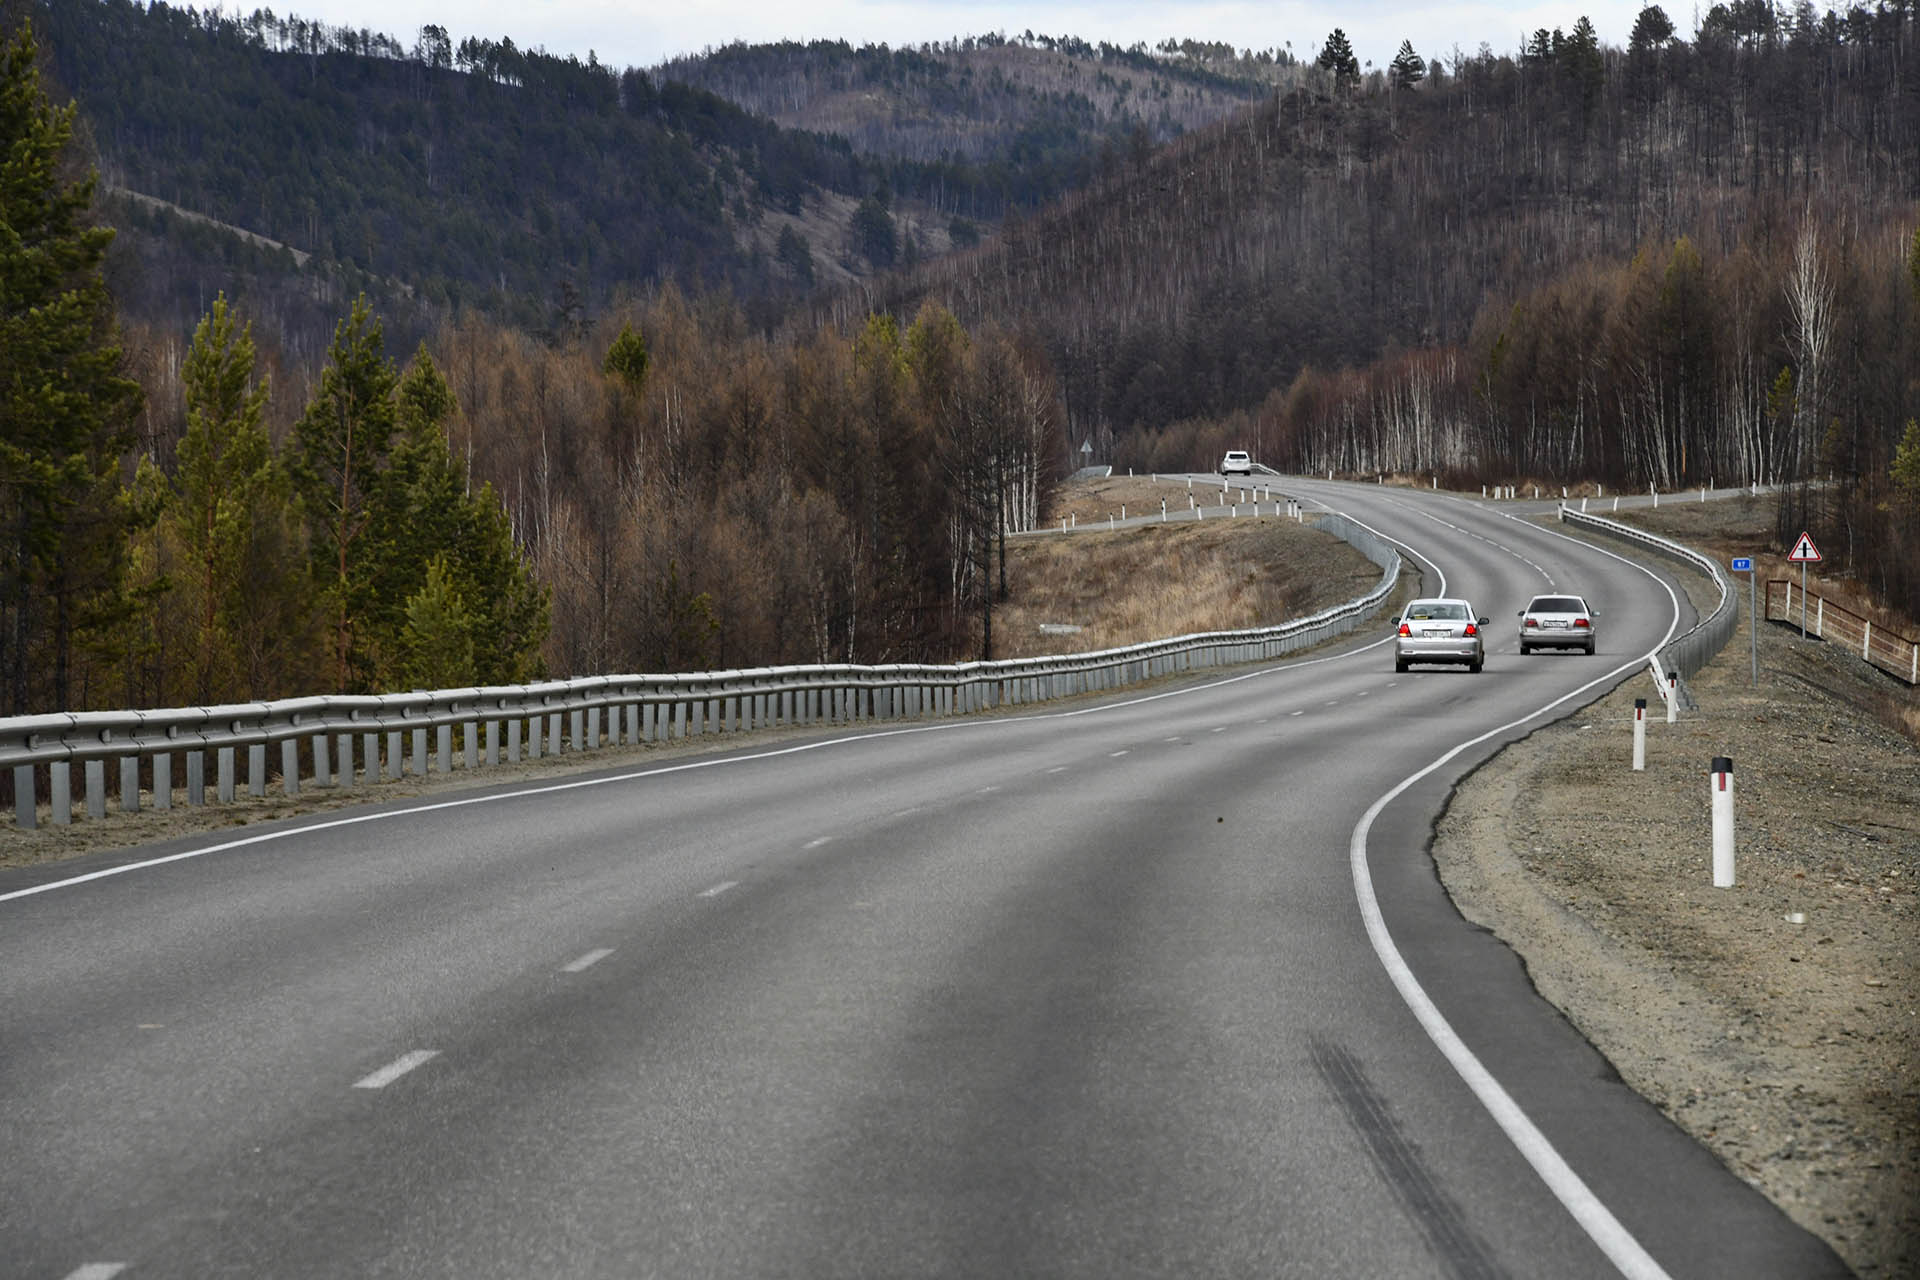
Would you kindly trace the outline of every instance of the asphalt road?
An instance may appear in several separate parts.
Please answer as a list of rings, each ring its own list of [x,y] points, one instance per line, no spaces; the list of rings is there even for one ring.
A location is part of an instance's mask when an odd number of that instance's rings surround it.
[[[1655,574],[1484,505],[1427,493],[1287,480],[1287,493],[1350,512],[1421,556],[1429,590],[1469,596],[1494,622],[1487,668],[1394,671],[1384,624],[1326,655],[1022,715],[840,732],[639,769],[334,814],[153,848],[151,865],[111,855],[0,876],[0,1274],[7,1277],[1086,1276],[1843,1276],[1840,1262],[1633,1094],[1531,987],[1512,953],[1451,910],[1424,850],[1450,785],[1500,745],[1610,687],[1692,612]],[[1548,587],[1582,591],[1602,611],[1601,654],[1516,655],[1512,612]]]

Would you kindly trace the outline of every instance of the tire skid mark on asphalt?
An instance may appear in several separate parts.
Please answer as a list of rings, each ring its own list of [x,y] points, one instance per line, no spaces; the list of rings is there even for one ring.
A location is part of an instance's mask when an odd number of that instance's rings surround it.
[[[1343,1046],[1316,1036],[1311,1040],[1311,1055],[1317,1072],[1364,1143],[1370,1163],[1406,1210],[1448,1276],[1456,1280],[1478,1280],[1503,1274],[1460,1206],[1437,1180],[1416,1144],[1406,1135],[1388,1100],[1377,1091],[1358,1059]]]
[[[588,952],[577,958],[563,967],[563,971],[570,974],[579,973],[592,966],[613,953],[612,948],[599,948]]]
[[[383,1089],[395,1081],[405,1076],[439,1055],[439,1050],[414,1050],[355,1082],[354,1088],[372,1090]]]

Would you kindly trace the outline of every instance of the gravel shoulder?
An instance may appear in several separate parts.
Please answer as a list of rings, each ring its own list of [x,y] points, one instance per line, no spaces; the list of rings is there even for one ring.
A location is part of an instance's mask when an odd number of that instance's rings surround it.
[[[1761,623],[1759,684],[1753,683],[1745,608],[1739,629],[1722,654],[1689,684],[1700,707],[1670,726],[1650,675],[1641,671],[1599,701],[1507,748],[1461,783],[1436,828],[1432,851],[1443,882],[1464,915],[1504,939],[1525,962],[1538,989],[1579,1027],[1635,1088],[1802,1225],[1826,1239],[1861,1277],[1920,1276],[1920,950],[1914,892],[1920,869],[1920,750],[1894,726],[1920,706],[1914,691],[1853,657],[1777,623]],[[1737,885],[1712,888],[1708,768],[1715,755],[1734,759]],[[1649,699],[1645,772],[1631,771],[1633,700]],[[1712,599],[1703,577],[1687,585],[1695,601]],[[1528,661],[1581,660],[1547,653]]]

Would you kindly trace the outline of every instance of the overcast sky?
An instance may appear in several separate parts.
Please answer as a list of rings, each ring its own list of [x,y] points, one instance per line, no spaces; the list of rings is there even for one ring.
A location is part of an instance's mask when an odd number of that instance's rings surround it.
[[[1015,4],[990,0],[543,0],[295,0],[274,7],[281,15],[385,32],[410,49],[422,24],[446,26],[456,44],[465,36],[510,37],[517,46],[585,58],[590,50],[615,68],[653,66],[676,56],[736,42],[830,39],[904,46],[987,33],[1065,35],[1125,45],[1183,37],[1230,43],[1240,49],[1290,48],[1295,56],[1310,60],[1335,26],[1344,29],[1361,63],[1384,69],[1405,39],[1426,59],[1446,58],[1455,47],[1471,55],[1485,42],[1497,53],[1515,53],[1528,33],[1540,28],[1569,30],[1582,14],[1590,18],[1604,44],[1623,47],[1646,0],[1475,0],[1452,4],[1415,3],[1411,0],[1121,0]],[[1683,38],[1696,30],[1694,0],[1662,5]],[[267,0],[226,1],[227,12],[250,12]]]

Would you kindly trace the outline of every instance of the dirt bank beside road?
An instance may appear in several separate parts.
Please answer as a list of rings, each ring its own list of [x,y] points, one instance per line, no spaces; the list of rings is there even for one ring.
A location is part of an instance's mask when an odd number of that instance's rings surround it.
[[[1634,1087],[1809,1230],[1823,1236],[1861,1277],[1920,1277],[1920,938],[1916,932],[1915,876],[1920,874],[1920,750],[1890,726],[1920,705],[1911,690],[1851,656],[1775,623],[1760,626],[1760,684],[1753,685],[1744,609],[1741,628],[1717,660],[1690,683],[1700,709],[1669,726],[1649,675],[1638,674],[1597,703],[1512,745],[1462,783],[1437,827],[1433,850],[1441,878],[1466,917],[1491,929],[1523,957],[1540,992],[1565,1012]],[[1738,884],[1712,888],[1708,768],[1715,755],[1734,760]],[[1650,700],[1645,772],[1630,770],[1633,700]],[[1542,654],[1525,661],[1587,661],[1582,656]]]

